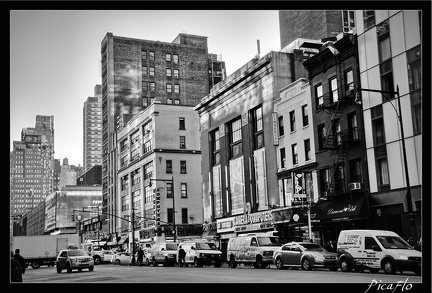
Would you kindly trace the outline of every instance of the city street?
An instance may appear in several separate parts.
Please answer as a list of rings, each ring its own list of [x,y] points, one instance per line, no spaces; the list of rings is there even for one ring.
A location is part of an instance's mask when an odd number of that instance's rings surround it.
[[[386,275],[382,272],[375,274],[355,272],[350,273],[332,272],[326,269],[318,269],[310,271],[295,270],[291,269],[277,270],[274,266],[264,269],[257,269],[240,265],[236,269],[228,268],[226,264],[221,268],[207,267],[199,268],[189,267],[185,268],[160,266],[156,267],[122,266],[110,264],[97,265],[92,273],[85,269],[81,272],[75,271],[68,273],[64,271],[60,274],[56,273],[55,268],[45,266],[38,269],[29,268],[24,276],[24,283],[68,283],[72,284],[83,283],[199,283],[240,283],[245,284],[258,283],[276,284],[281,283],[299,283],[303,285],[322,286],[346,286],[350,287],[356,282],[356,290],[361,288],[360,292],[365,292],[371,284],[375,284],[375,290],[370,290],[375,292],[379,284],[400,282],[401,286],[405,284],[404,291],[416,292],[416,287],[421,287],[422,277],[409,272],[393,275]]]

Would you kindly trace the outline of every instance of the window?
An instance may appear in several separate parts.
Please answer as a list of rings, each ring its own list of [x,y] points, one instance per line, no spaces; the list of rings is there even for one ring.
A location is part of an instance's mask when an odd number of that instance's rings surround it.
[[[143,92],[149,91],[148,90],[148,82],[147,81],[143,81],[142,84],[142,88]]]
[[[342,164],[337,164],[339,165],[335,165],[335,182],[336,182],[335,186],[335,190],[336,194],[344,193],[345,191],[345,184],[344,165]]]
[[[149,86],[150,84],[150,91],[155,91],[156,89],[156,87],[155,82],[150,82]]]
[[[353,71],[354,70],[350,69],[349,70],[345,72],[345,89],[346,91],[350,90],[354,90],[354,86]]]
[[[149,67],[149,75],[151,76],[155,76],[155,68],[153,67]]]
[[[354,15],[355,15],[354,11],[351,11],[343,10],[342,17],[343,28],[343,32],[348,32],[354,28],[355,28],[355,24]]]
[[[186,174],[186,161],[180,161],[180,173],[182,174]]]
[[[179,118],[179,130],[185,130],[185,118]]]
[[[188,222],[188,209],[186,208],[182,208],[182,224],[187,224]]]
[[[258,149],[264,146],[264,141],[263,124],[262,107],[259,107],[253,111],[254,129],[254,149]]]
[[[285,148],[281,148],[280,150],[280,154],[281,168],[285,168],[286,166],[286,157]]]
[[[179,103],[180,105],[180,99],[174,99],[174,104],[178,105]]]
[[[336,103],[338,100],[338,91],[337,82],[337,78],[331,78],[329,82],[330,87],[329,91],[330,90],[331,103]]]
[[[231,123],[230,126],[231,133],[230,134],[230,140],[231,146],[230,144],[231,150],[231,158],[234,158],[239,156],[242,155],[242,142],[241,123],[241,119],[239,118]]]
[[[377,26],[377,31],[378,43],[380,66],[381,84],[381,88],[386,91],[394,91],[394,86],[392,66],[391,53],[391,48],[389,28],[389,24],[388,19]],[[387,94],[389,99],[393,99],[395,94]]]
[[[350,182],[358,182],[362,183],[363,182],[362,173],[362,160],[360,159],[354,159],[356,160],[352,160],[349,162],[350,168]]]
[[[168,174],[172,174],[172,160],[166,160],[166,173]]]
[[[184,136],[180,136],[180,149],[186,149],[186,137]]]
[[[168,208],[167,211],[167,222],[169,223],[173,223],[173,210],[172,208]]]
[[[136,143],[139,141],[140,135],[139,131],[137,131],[131,135],[131,147]]]
[[[187,183],[181,183],[181,198],[187,198]]]
[[[171,93],[172,91],[172,84],[168,83],[166,85],[166,91],[167,93]]]
[[[146,66],[142,66],[142,75],[148,75],[148,67]]]
[[[166,183],[167,192],[166,196],[168,197],[166,198],[171,198],[173,197],[173,193],[171,192],[173,192],[172,183]]]
[[[132,182],[132,186],[134,186],[140,183],[141,182],[140,169],[137,169],[131,173]]]
[[[177,54],[173,54],[173,62],[174,64],[178,64],[179,62],[179,56]]]
[[[318,106],[318,108],[323,105],[324,105],[323,91],[322,84],[318,84],[320,85],[315,86],[315,94],[316,102]]]
[[[168,77],[172,77],[172,69],[171,68],[167,68],[166,71],[166,76]]]
[[[140,156],[140,149],[141,148],[137,147],[131,151],[131,161],[135,161],[134,160],[139,158]]]
[[[143,50],[142,51],[142,60],[147,60],[147,51]]]
[[[320,150],[324,149],[326,140],[326,133],[325,124],[320,124],[322,125],[318,125],[318,140],[319,148]]]
[[[166,57],[164,58],[166,58],[166,62],[171,62],[171,54],[170,53],[166,53]]]
[[[154,61],[155,59],[155,55],[154,51],[149,51],[149,60],[150,60]]]
[[[369,29],[375,25],[375,11],[371,10],[367,10],[363,11],[364,29],[365,31]]]
[[[373,248],[373,246],[375,246],[379,248],[379,246],[377,242],[376,242],[374,238],[366,236],[365,239],[365,249],[370,250],[374,249]]]
[[[173,75],[175,78],[179,78],[179,70],[178,69],[174,69],[173,71]]]
[[[309,125],[308,116],[308,105],[303,105],[302,108],[302,113],[303,127],[307,126]]]
[[[336,119],[338,120],[335,120],[333,125],[334,129],[333,128],[334,138],[334,144],[337,145],[341,145],[342,141],[341,123],[340,119]]]
[[[290,118],[290,131],[293,132],[296,130],[295,117],[295,111],[291,111],[289,114]]]
[[[386,147],[387,146],[383,145],[379,147],[375,147],[374,151],[375,155],[376,170],[377,176],[378,191],[387,190],[389,187],[389,174],[387,157],[386,148]]]
[[[120,167],[124,167],[125,166],[128,164],[128,156],[127,154],[121,158],[120,163]]]
[[[350,137],[348,138],[352,141],[356,141],[360,140],[360,136],[359,131],[357,124],[357,117],[356,113],[352,113],[348,114],[348,119],[349,135]]]
[[[142,104],[145,108],[146,107],[149,105],[148,102],[148,97],[142,97]]]
[[[373,135],[374,145],[377,146],[381,145],[385,143],[384,122],[383,116],[382,105],[379,105],[371,109],[371,113],[372,125]]]
[[[122,177],[121,178],[121,191],[125,191],[128,190],[128,177],[127,175]]]
[[[305,139],[307,140],[304,140],[305,158],[306,162],[307,161],[311,159],[311,154],[310,139]]]
[[[213,131],[210,138],[212,143],[212,161],[213,165],[217,165],[220,164],[220,134],[218,129],[214,131]]]
[[[172,104],[173,103],[173,99],[171,98],[167,98],[167,104]]]
[[[120,142],[120,148],[121,152],[125,151],[127,149],[128,145],[128,140],[126,139]]]
[[[421,48],[422,47],[418,46],[407,52],[408,70],[408,78],[412,112],[413,128],[414,135],[421,134],[421,105],[422,107],[421,98]]]
[[[176,93],[180,93],[180,85],[178,84],[174,84],[174,92]]]
[[[292,153],[293,165],[298,164],[298,157],[297,148],[297,144],[293,144],[292,147]]]
[[[143,167],[144,175],[143,179],[146,180],[153,177],[153,165],[151,161],[150,163],[148,163]],[[145,203],[148,203],[153,202],[153,187],[149,186],[145,186]]]
[[[326,169],[321,169],[320,172],[320,182],[321,192],[321,196],[327,196],[327,193],[329,189],[330,183],[330,171],[327,167]]]
[[[122,203],[122,211],[127,211],[129,207],[129,196],[126,194],[121,197]]]
[[[279,132],[279,136],[284,136],[284,129],[283,116],[279,116],[278,119]]]
[[[151,121],[150,121],[143,126],[143,131],[144,135],[143,140],[144,140],[143,145],[143,154],[144,154],[152,150],[152,139],[150,135],[152,130],[152,126]]]

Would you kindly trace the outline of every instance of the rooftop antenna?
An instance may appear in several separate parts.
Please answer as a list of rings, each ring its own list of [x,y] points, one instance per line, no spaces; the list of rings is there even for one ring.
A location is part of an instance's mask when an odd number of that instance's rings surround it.
[[[255,54],[255,58],[257,61],[260,57],[260,41],[258,38],[257,43],[257,52],[258,52],[256,56]]]

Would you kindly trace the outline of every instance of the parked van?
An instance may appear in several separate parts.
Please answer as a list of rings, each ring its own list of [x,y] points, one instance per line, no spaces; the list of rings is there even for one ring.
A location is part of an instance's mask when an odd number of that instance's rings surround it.
[[[403,270],[412,271],[417,275],[421,275],[421,263],[422,253],[414,249],[404,240],[397,234],[391,231],[377,230],[344,230],[340,232],[337,244],[338,265],[343,272],[349,272],[353,269],[367,269],[372,273],[377,273],[382,268],[386,274],[395,274],[397,270],[402,272]]]
[[[214,242],[203,239],[198,239],[196,240],[192,240],[181,242],[178,247],[178,251],[182,247],[186,253],[185,260],[185,266],[188,266],[190,264],[196,267],[201,267],[204,265],[214,264],[214,267],[221,267],[223,260],[221,251],[217,249],[216,245]],[[177,255],[179,255],[178,252],[177,250]]]
[[[239,235],[229,239],[227,249],[227,259],[228,263],[231,268],[236,268],[237,264],[242,264],[249,265],[253,264],[255,268],[265,268],[270,264],[272,264],[272,258],[275,250],[277,250],[281,245],[279,238],[270,233],[250,233],[252,234]]]
[[[159,263],[163,264],[163,266],[175,266],[177,259],[177,248],[178,244],[175,242],[157,242],[152,245],[152,246],[150,250],[151,257],[151,261],[153,265],[154,266],[158,266]]]

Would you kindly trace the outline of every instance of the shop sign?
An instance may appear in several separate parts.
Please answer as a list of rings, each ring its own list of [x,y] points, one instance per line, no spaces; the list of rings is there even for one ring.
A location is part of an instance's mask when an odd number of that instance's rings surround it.
[[[243,232],[259,230],[269,229],[273,228],[273,223],[269,222],[264,222],[266,223],[252,224],[235,227],[235,232],[239,233]]]
[[[217,233],[233,232],[234,230],[234,224],[232,216],[231,218],[219,219],[216,221],[217,227]]]
[[[238,232],[269,229],[273,227],[272,220],[273,222],[273,216],[271,211],[264,211],[255,213],[239,215],[234,217],[234,223],[235,231]]]

